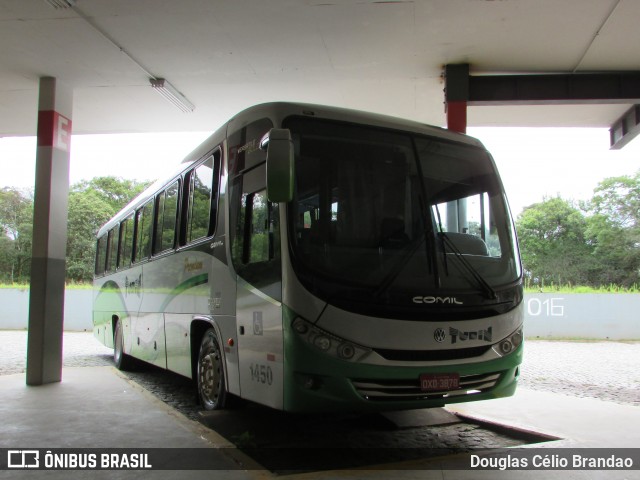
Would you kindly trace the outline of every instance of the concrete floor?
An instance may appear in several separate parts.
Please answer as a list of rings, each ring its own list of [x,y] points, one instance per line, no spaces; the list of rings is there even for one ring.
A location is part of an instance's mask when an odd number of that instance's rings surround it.
[[[111,448],[178,448],[201,449],[213,470],[181,472],[166,470],[140,471],[50,471],[0,470],[0,478],[29,478],[66,479],[71,477],[168,479],[179,478],[274,478],[273,474],[263,470],[216,433],[184,417],[135,384],[128,381],[113,367],[64,368],[62,382],[38,387],[26,387],[24,374],[0,375],[0,467],[6,468],[6,449]],[[584,399],[520,388],[513,398],[451,406],[448,410],[484,420],[559,437],[563,440],[547,443],[545,447],[582,448],[634,448],[640,446],[640,408],[591,399]],[[531,478],[594,479],[639,479],[638,450],[634,450],[636,457],[635,471],[560,471],[556,470],[494,471],[425,469],[419,461],[397,466],[399,470],[390,469],[317,472],[288,476],[288,478],[382,478],[459,479]]]

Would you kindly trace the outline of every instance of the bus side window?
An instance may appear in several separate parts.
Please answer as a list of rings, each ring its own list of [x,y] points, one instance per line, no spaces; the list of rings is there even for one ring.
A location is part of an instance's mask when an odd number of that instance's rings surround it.
[[[176,225],[178,209],[178,200],[179,184],[177,180],[157,196],[157,211],[155,229],[155,234],[154,253],[159,253],[174,248],[175,242]]]
[[[210,236],[214,233],[217,210],[218,188],[218,184],[220,160],[220,155],[217,151],[214,156],[209,158],[194,170],[188,174],[188,198],[186,228],[186,244],[204,237]]]
[[[138,262],[147,258],[148,258],[151,250],[151,228],[153,217],[153,202],[149,201],[142,207],[137,210],[135,219],[136,223],[136,236],[135,247],[134,262]]]
[[[119,227],[117,226],[108,231],[108,235],[107,266],[107,272],[114,272],[116,269],[117,261],[118,245]]]
[[[130,216],[120,223],[120,235],[118,261],[118,268],[126,268],[131,265],[133,248],[133,216]]]
[[[95,274],[100,275],[104,274],[105,270],[107,253],[107,235],[104,235],[97,240],[96,255]]]

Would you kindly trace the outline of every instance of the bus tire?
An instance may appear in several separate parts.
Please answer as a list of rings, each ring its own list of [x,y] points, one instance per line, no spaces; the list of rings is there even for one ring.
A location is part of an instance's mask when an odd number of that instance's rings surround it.
[[[114,352],[113,357],[115,366],[120,370],[125,371],[131,369],[133,365],[133,358],[124,353],[124,342],[122,321],[118,318],[114,331]]]
[[[205,410],[215,410],[224,408],[226,399],[226,394],[223,359],[219,343],[216,336],[214,329],[211,328],[205,332],[202,339],[199,352],[197,366],[197,380],[198,396],[201,404]]]

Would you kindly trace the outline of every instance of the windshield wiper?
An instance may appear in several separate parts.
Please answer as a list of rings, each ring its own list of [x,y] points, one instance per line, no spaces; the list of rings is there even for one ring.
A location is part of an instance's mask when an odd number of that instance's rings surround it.
[[[425,235],[422,235],[402,249],[406,251],[406,252],[402,258],[396,263],[390,271],[380,283],[379,285],[373,293],[373,297],[380,297],[391,285],[395,281],[407,264],[413,257],[425,239]]]
[[[380,297],[391,285],[395,281],[409,261],[410,261],[424,241],[425,243],[425,255],[428,262],[429,272],[433,274],[436,289],[441,288],[441,280],[438,265],[434,223],[431,208],[428,199],[429,198],[424,179],[424,175],[418,154],[416,150],[415,142],[413,142],[415,163],[420,194],[418,200],[421,212],[420,217],[423,223],[424,230],[422,235],[414,240],[414,244],[410,244],[405,257],[399,262],[395,266],[383,280],[373,294],[376,297]]]
[[[452,252],[466,270],[476,281],[487,298],[493,300],[497,299],[497,295],[495,290],[491,286],[467,259],[447,234],[446,232],[440,230],[439,235],[443,242],[443,246],[447,247],[442,249],[446,260],[447,252],[447,248]]]

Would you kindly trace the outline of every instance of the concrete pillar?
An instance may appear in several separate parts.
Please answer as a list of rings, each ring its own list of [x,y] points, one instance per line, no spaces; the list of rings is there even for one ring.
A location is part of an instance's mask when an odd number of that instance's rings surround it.
[[[62,347],[67,227],[67,214],[69,183],[69,167],[71,128],[72,91],[50,77],[42,77],[40,81],[39,92],[33,234],[30,292],[26,383],[31,386],[61,381],[62,369]]]
[[[455,102],[447,102],[447,129],[460,133],[466,134],[467,124],[467,102],[459,101]]]
[[[466,133],[467,125],[467,106],[469,95],[469,64],[454,64],[445,66],[445,105],[447,121],[447,129],[461,133]]]

